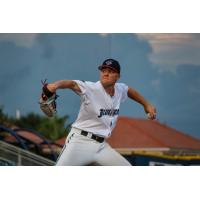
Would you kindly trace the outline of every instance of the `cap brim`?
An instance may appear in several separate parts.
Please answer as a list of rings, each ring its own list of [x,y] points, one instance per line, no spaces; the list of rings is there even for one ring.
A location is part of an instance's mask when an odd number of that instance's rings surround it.
[[[110,66],[106,65],[102,65],[98,67],[99,70],[106,69],[104,68],[109,68],[118,73],[119,73],[116,69]]]

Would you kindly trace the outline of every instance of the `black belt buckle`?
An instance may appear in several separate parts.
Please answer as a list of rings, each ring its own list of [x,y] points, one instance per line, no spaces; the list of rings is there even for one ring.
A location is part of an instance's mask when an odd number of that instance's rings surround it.
[[[101,143],[105,140],[103,139],[105,138],[101,137],[95,135],[92,135],[92,139],[93,139],[99,142],[100,143]]]
[[[81,133],[81,135],[86,136],[88,135],[88,132],[82,130]]]
[[[92,134],[91,139],[93,139],[100,143],[104,142],[104,138],[102,137],[100,137],[96,135]],[[87,136],[88,134],[88,132],[82,130],[81,133],[81,135]]]

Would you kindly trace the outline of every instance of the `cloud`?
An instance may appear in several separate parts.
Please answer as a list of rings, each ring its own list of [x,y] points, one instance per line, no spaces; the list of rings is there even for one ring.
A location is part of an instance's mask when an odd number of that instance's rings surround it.
[[[0,36],[0,42],[9,42],[13,43],[17,46],[28,48],[30,48],[35,44],[36,40],[38,34],[36,33],[1,33]]]
[[[158,67],[160,71],[176,71],[177,66],[180,65],[189,64],[196,65],[200,65],[200,34],[180,33],[159,34],[147,33],[140,33],[142,34],[137,34],[137,35],[139,39],[148,41],[148,42],[152,48],[152,53],[149,54],[149,58],[152,63],[157,67]]]

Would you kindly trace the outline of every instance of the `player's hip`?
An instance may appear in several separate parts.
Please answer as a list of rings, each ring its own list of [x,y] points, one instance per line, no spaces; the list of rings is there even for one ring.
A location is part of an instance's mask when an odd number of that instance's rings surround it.
[[[105,138],[94,134],[94,133],[89,132],[73,127],[72,126],[71,130],[68,135],[66,139],[66,143],[86,143],[90,142],[88,143],[99,144],[103,144],[105,142]]]

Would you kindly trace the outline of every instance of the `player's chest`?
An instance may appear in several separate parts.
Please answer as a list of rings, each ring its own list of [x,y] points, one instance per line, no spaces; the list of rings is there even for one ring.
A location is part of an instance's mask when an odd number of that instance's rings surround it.
[[[86,105],[85,105],[87,108],[96,112],[99,112],[101,110],[103,112],[114,112],[114,110],[118,110],[120,105],[120,97],[118,93],[114,93],[116,94],[112,97],[107,94],[103,93],[105,92],[98,91],[87,94],[86,99]]]

